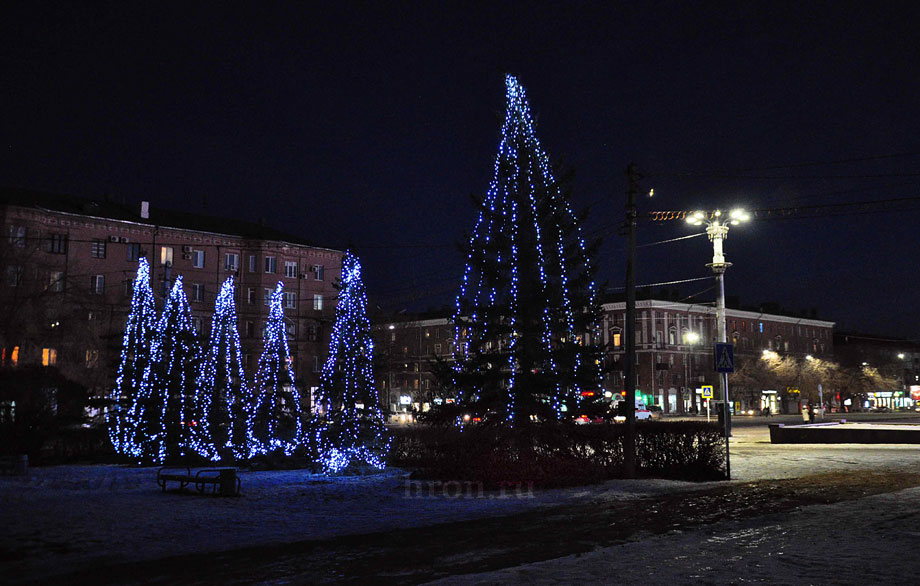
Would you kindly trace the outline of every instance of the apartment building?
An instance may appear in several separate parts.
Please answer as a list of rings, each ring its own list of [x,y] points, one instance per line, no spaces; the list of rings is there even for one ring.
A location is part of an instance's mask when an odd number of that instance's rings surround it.
[[[297,382],[306,391],[318,386],[319,374],[327,349],[337,296],[333,283],[339,278],[343,251],[316,246],[301,238],[274,230],[263,224],[160,209],[144,202],[137,206],[29,191],[0,190],[0,216],[4,231],[0,249],[0,270],[4,281],[0,290],[0,366],[12,367],[23,364],[56,365],[67,375],[87,385],[99,397],[112,387],[139,257],[150,260],[152,287],[160,304],[177,277],[181,275],[196,327],[206,345],[214,304],[219,287],[230,275],[236,279],[238,324],[247,375],[253,375],[262,347],[262,332],[267,319],[269,296],[279,281],[284,284],[284,304],[292,364]]]

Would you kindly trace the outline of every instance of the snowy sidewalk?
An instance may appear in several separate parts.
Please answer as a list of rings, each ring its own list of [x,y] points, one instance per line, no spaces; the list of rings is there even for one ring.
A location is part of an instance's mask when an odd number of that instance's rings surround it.
[[[33,469],[27,478],[0,477],[0,552],[0,572],[11,582],[45,577],[100,565],[158,559],[164,557],[312,540],[500,516],[554,506],[623,499],[700,489],[710,485],[658,480],[612,481],[596,486],[505,494],[465,494],[460,490],[434,495],[422,494],[407,482],[404,471],[392,470],[375,476],[328,478],[303,471],[241,472],[243,497],[220,498],[162,493],[155,483],[156,470],[105,466],[66,466]],[[732,441],[732,468],[735,481],[794,477],[836,470],[907,469],[920,471],[920,449],[910,446],[821,446],[768,444],[766,428],[738,429]]]

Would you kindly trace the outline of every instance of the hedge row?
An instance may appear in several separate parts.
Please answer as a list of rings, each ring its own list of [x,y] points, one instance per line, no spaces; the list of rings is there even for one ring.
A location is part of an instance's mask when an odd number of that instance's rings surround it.
[[[431,480],[480,482],[490,488],[526,483],[544,487],[585,484],[624,476],[623,449],[625,426],[612,424],[575,425],[570,424],[538,424],[511,430],[501,426],[414,426],[392,429],[394,441],[389,460],[392,465],[412,469],[414,478]],[[724,443],[719,426],[703,422],[644,422],[636,427],[637,474],[641,476],[688,480],[711,480],[724,478]]]

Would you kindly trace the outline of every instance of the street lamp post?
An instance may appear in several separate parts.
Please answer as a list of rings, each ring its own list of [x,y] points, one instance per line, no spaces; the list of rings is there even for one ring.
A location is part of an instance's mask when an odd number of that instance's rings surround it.
[[[691,330],[683,335],[683,341],[687,348],[684,358],[684,390],[690,394],[691,405],[696,411],[696,400],[695,387],[690,384],[691,370],[689,366],[690,358],[692,351],[692,346],[699,342],[700,338],[699,334]]]
[[[724,272],[732,265],[724,259],[723,242],[727,237],[730,225],[737,225],[750,219],[749,214],[743,210],[735,209],[730,212],[728,218],[724,218],[721,210],[716,210],[709,214],[698,210],[686,218],[691,225],[697,226],[707,224],[706,232],[713,245],[713,261],[705,265],[712,269],[718,285],[718,295],[716,307],[717,326],[719,343],[727,343],[725,311]],[[729,399],[728,378],[727,372],[722,372],[720,378],[721,396],[723,401],[726,447],[726,476],[730,479],[729,440],[731,429],[731,412]]]

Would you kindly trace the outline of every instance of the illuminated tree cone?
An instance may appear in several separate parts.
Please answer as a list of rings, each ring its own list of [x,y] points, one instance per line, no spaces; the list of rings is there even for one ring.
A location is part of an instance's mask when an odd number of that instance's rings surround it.
[[[343,261],[340,291],[330,343],[329,354],[322,370],[319,396],[321,409],[325,417],[325,423],[317,432],[325,472],[335,473],[355,462],[362,462],[381,470],[385,466],[391,440],[387,437],[372,370],[373,346],[366,306],[366,295],[359,259],[350,252],[346,252]]]
[[[288,359],[291,355],[287,341],[282,304],[283,283],[279,281],[271,297],[269,315],[263,339],[264,348],[259,360],[253,390],[257,402],[253,411],[252,438],[253,453],[266,454],[280,450],[289,457],[303,443],[305,414],[299,390],[296,388]]]
[[[594,278],[596,271],[592,258],[598,243],[587,246],[580,232],[580,221],[571,210],[568,189],[554,177],[547,157],[536,136],[524,89],[513,76],[506,76],[507,108],[492,181],[484,198],[479,203],[479,216],[468,244],[468,255],[454,314],[455,332],[453,382],[461,403],[488,420],[514,424],[576,415],[585,395],[600,385],[600,353],[594,341],[599,315]]]
[[[146,438],[137,443],[145,446],[143,458],[154,457],[154,463],[173,462],[180,461],[190,452],[192,444],[191,430],[197,423],[198,416],[195,404],[194,384],[200,365],[200,346],[197,333],[192,322],[190,309],[180,276],[176,280],[166,301],[159,323],[159,335],[153,351],[152,375],[145,378],[144,395],[148,403],[147,414]]]
[[[250,444],[253,401],[244,376],[234,297],[234,285],[232,275],[223,283],[216,301],[209,345],[204,351],[203,364],[196,382],[199,418],[198,424],[193,429],[193,449],[208,460],[229,462],[248,459],[252,453]]]
[[[141,447],[136,443],[138,416],[132,413],[152,356],[152,348],[156,335],[156,314],[154,297],[150,284],[150,268],[147,259],[142,257],[139,261],[136,277],[134,281],[130,312],[126,323],[120,359],[114,388],[110,396],[113,404],[106,415],[109,438],[117,454],[137,457],[141,454]]]

